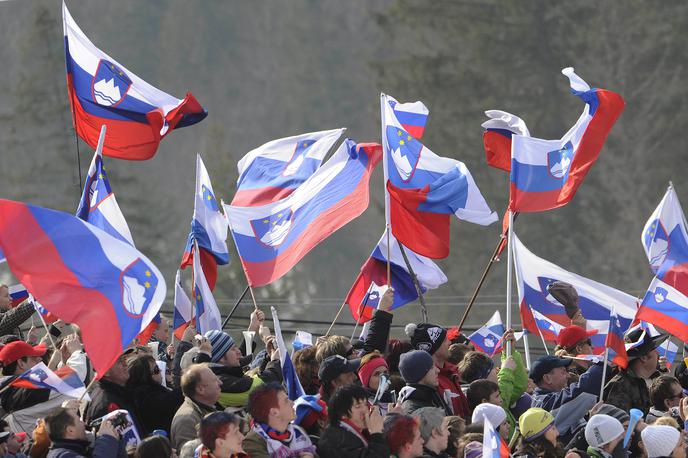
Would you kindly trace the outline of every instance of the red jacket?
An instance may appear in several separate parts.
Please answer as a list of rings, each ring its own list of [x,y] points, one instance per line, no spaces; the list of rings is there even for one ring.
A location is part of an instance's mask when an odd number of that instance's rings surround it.
[[[445,396],[445,391],[448,390],[452,393],[458,395],[451,398],[451,406],[455,415],[466,419],[470,419],[468,402],[466,397],[461,389],[460,377],[458,373],[457,366],[447,362],[445,362],[443,367],[439,368],[440,372],[438,378],[439,383],[438,390],[439,393],[443,398],[448,400],[448,396]]]

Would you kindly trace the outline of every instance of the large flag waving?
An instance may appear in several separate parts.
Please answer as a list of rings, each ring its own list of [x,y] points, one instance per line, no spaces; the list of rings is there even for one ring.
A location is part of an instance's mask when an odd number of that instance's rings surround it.
[[[191,93],[187,94],[185,99],[180,100],[154,87],[137,76],[95,46],[77,25],[63,1],[62,7],[66,58],[67,85],[71,107],[78,135],[92,148],[96,147],[101,125],[108,125],[108,137],[103,148],[103,155],[132,160],[143,160],[151,158],[156,152],[161,139],[174,129],[194,124],[205,118],[207,113]]]
[[[582,114],[574,126],[560,140],[544,140],[511,132],[511,187],[509,208],[516,212],[539,212],[563,206],[571,200],[587,174],[597,159],[608,135],[624,108],[624,102],[621,96],[608,90],[592,88],[569,68],[565,68],[561,72],[569,78],[572,93],[582,99],[586,104]]]
[[[450,240],[450,215],[454,214],[460,219],[486,226],[497,220],[497,215],[489,208],[466,166],[460,161],[439,156],[432,152],[406,130],[399,121],[385,94],[381,95],[385,178],[388,195],[387,200],[387,222],[391,224],[392,232],[400,243],[421,255],[436,259],[448,256]]]
[[[196,184],[193,219],[191,225],[191,231],[188,237],[181,264],[182,269],[193,264],[195,255],[195,242],[197,243],[201,261],[210,289],[214,289],[217,277],[217,264],[224,265],[229,263],[229,254],[226,242],[228,229],[226,219],[220,210],[220,205],[215,196],[209,176],[200,155],[197,155]]]
[[[108,234],[100,229],[69,214],[9,200],[0,200],[0,246],[14,275],[45,308],[65,321],[77,324],[81,330],[83,343],[96,371],[101,375],[105,373],[127,345],[146,327],[159,311],[166,294],[165,281],[158,269],[149,259],[130,245]]]
[[[287,272],[314,247],[337,230],[359,215],[367,208],[369,201],[368,179],[381,157],[379,145],[358,144],[348,139],[337,149],[334,155],[294,192],[284,199],[267,205],[255,207],[224,206],[249,284],[254,287],[268,284],[278,279]]]
[[[218,308],[209,286],[201,264],[198,257],[194,257],[193,262],[194,291],[196,326],[198,332],[203,334],[211,330],[221,330],[221,316]]]
[[[538,331],[533,313],[535,311],[564,326],[571,324],[564,308],[548,291],[548,285],[555,281],[562,281],[571,284],[577,291],[579,298],[578,304],[590,330],[596,329],[600,332],[590,337],[596,353],[604,349],[612,306],[618,314],[622,329],[627,329],[635,316],[637,305],[637,299],[623,292],[573,273],[569,272],[554,264],[536,256],[525,247],[514,233],[513,242],[514,258],[519,297],[521,318],[524,326],[529,332],[537,335]],[[556,334],[542,329],[542,335],[546,340],[556,341]]]
[[[82,195],[76,214],[79,218],[96,226],[113,236],[135,246],[129,228],[119,207],[109,182],[103,161],[102,152],[106,134],[106,126],[102,125],[97,147],[89,169]]]
[[[256,206],[268,204],[284,198],[290,194],[316,171],[320,166],[322,161],[342,135],[345,129],[337,129],[325,131],[309,133],[271,141],[249,152],[239,161],[238,166],[239,177],[237,181],[237,191],[231,203],[236,206]]]
[[[345,300],[349,307],[354,319],[360,323],[364,323],[371,319],[375,309],[378,307],[380,299],[389,286],[387,279],[387,237],[385,232],[371,255],[362,267]],[[391,235],[390,240],[390,261],[391,285],[394,289],[394,299],[392,310],[418,299],[418,294],[401,252],[397,240]],[[439,267],[431,260],[406,249],[406,253],[409,263],[417,278],[423,292],[428,289],[434,289],[447,282],[447,278]]]

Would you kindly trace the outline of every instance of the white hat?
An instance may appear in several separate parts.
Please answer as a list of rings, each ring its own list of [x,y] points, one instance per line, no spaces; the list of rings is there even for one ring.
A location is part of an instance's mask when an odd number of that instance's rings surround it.
[[[649,425],[641,433],[642,441],[649,458],[653,458],[665,456],[670,456],[680,440],[680,433],[676,428],[665,425]]]
[[[619,420],[611,416],[603,414],[597,414],[592,416],[585,426],[585,438],[589,445],[596,448],[599,448],[611,442],[625,433],[624,429]]]
[[[503,408],[499,406],[489,403],[482,403],[475,408],[472,415],[472,423],[484,423],[486,417],[492,425],[497,428],[506,420],[507,416]]]

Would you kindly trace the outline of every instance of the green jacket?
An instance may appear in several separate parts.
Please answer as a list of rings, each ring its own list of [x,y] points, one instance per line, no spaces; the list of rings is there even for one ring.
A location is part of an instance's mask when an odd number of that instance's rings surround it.
[[[506,413],[509,424],[509,435],[507,442],[513,437],[517,427],[517,421],[510,411],[510,407],[515,404],[526,390],[528,385],[528,374],[526,370],[521,356],[519,352],[514,350],[512,354],[517,367],[513,370],[504,368],[504,363],[506,360],[506,352],[502,352],[502,367],[498,373],[498,385],[502,402],[502,406]]]

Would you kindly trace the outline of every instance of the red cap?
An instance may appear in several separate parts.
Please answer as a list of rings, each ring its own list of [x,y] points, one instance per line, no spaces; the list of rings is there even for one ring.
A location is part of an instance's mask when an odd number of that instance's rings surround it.
[[[14,341],[4,346],[0,351],[0,361],[6,365],[14,362],[23,357],[33,356],[37,357],[42,356],[47,352],[46,346],[40,345],[34,347],[23,341]]]
[[[19,432],[14,434],[17,440],[19,443],[23,443],[26,439],[27,437],[27,433],[25,432]]]
[[[460,331],[458,327],[451,327],[447,329],[447,338],[449,341],[453,341],[455,339],[460,335]]]
[[[561,330],[557,338],[557,344],[564,347],[573,347],[580,342],[585,340],[591,336],[598,333],[597,329],[587,331],[581,327],[576,325],[571,325]]]

